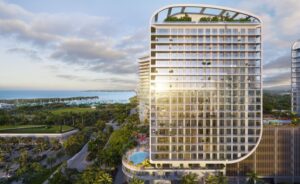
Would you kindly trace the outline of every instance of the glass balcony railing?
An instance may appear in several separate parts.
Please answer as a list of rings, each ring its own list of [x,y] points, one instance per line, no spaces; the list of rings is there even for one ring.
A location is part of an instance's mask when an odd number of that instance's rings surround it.
[[[201,43],[208,44],[260,44],[260,40],[247,40],[243,41],[225,40],[221,40],[213,42],[214,41],[205,41],[189,40],[155,40],[151,42],[153,43],[164,44],[192,44],[190,43],[197,44]]]
[[[152,49],[156,51],[157,52],[191,52],[195,51],[200,52],[218,52],[222,51],[227,52],[260,52],[260,49],[244,48],[172,48],[168,47],[166,48],[162,47],[158,47],[154,49]]]
[[[211,57],[205,57],[189,56],[184,55],[182,56],[165,56],[159,55],[154,58],[158,60],[160,59],[177,60],[183,59],[186,60],[186,59],[193,60],[211,60],[234,59],[252,59],[250,60],[257,59],[262,59],[258,56],[227,56]]]
[[[259,35],[261,34],[260,31],[256,31],[242,32],[214,32],[196,31],[190,31],[192,32],[183,31],[183,30],[179,32],[177,31],[161,31],[157,30],[157,31],[152,33],[152,35],[192,35],[190,36],[195,35],[211,36],[218,35],[226,36],[237,35],[246,35],[244,36],[251,35]]]

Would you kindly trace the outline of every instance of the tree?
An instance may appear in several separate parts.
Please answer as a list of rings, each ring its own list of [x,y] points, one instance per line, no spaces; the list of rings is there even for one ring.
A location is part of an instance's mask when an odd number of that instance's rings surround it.
[[[42,152],[46,150],[48,148],[49,144],[48,140],[47,140],[44,138],[40,137],[36,139],[36,141],[38,152]]]
[[[197,184],[198,182],[198,175],[194,173],[191,173],[187,174],[182,177],[182,182],[180,183],[185,184]]]
[[[81,175],[80,180],[79,179],[78,184],[92,184],[95,178],[96,172],[92,167],[88,167]]]
[[[67,154],[70,156],[74,155],[76,153],[81,149],[85,142],[85,135],[84,137],[83,133],[77,133],[77,134],[70,136],[63,144],[64,147]]]
[[[37,162],[35,162],[31,164],[31,167],[34,172],[39,173],[43,171],[44,170],[43,166],[39,163]]]
[[[57,152],[56,156],[57,158],[61,158],[66,155],[65,154],[64,150],[61,150]]]
[[[5,162],[5,154],[1,152],[0,153],[0,163]]]
[[[299,118],[298,118],[296,113],[292,112],[291,111],[291,116],[290,114],[291,118],[292,121],[290,122],[294,125],[298,125],[296,124],[300,123]]]
[[[228,182],[228,180],[226,176],[220,174],[216,176],[217,183],[220,184],[227,184]]]
[[[210,175],[206,178],[205,183],[208,184],[217,184],[217,181],[215,176],[211,175]]]
[[[107,173],[103,171],[99,171],[97,174],[97,175],[95,179],[94,184],[110,184],[114,183],[112,181],[112,177]]]
[[[71,184],[71,183],[65,175],[64,177],[64,175],[61,171],[61,170],[57,172],[53,175],[53,177],[49,179],[49,184]]]
[[[248,174],[247,172],[247,184],[256,184],[256,183],[261,181],[258,177],[257,173],[253,172],[249,172]]]
[[[54,162],[55,164],[56,159],[53,157],[48,157],[47,160],[47,164],[50,165],[50,169],[52,169]]]
[[[58,139],[52,139],[51,141],[51,145],[53,150],[59,150],[61,147],[61,145]]]
[[[26,165],[28,161],[28,156],[29,158],[28,153],[28,151],[24,149],[23,150],[22,149],[18,160],[19,162],[20,167],[22,167]]]
[[[206,183],[209,184],[227,184],[228,182],[228,181],[227,177],[219,173],[218,175],[209,175],[206,179]]]
[[[6,164],[4,170],[6,178],[7,177],[10,171],[10,167],[12,167],[8,164]]]
[[[111,176],[107,173],[105,171],[101,170],[97,167],[90,166],[85,170],[84,171],[81,175],[80,180],[79,179],[78,184],[112,184],[112,180]]]
[[[144,181],[135,177],[134,178],[130,180],[129,184],[144,184]]]
[[[106,126],[105,122],[102,120],[98,120],[95,125],[97,126],[95,127],[99,130],[97,131],[102,131]]]

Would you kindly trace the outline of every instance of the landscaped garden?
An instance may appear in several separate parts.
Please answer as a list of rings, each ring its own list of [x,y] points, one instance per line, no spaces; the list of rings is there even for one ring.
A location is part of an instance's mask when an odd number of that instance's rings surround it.
[[[228,15],[224,16],[204,16],[199,19],[199,22],[252,22],[252,20],[248,17],[235,19],[231,17]],[[185,15],[181,17],[171,16],[168,17],[163,21],[168,22],[191,22],[192,20],[192,18],[186,14]]]
[[[95,111],[96,110],[89,107],[69,107],[65,108],[61,108],[49,111],[56,115],[59,115],[63,113],[83,113]]]
[[[63,126],[57,125],[53,125],[49,126],[45,125],[25,125],[11,126],[3,125],[5,126],[0,126],[0,134],[3,133],[62,133],[70,131],[74,129],[73,127],[66,125],[61,125]]]
[[[122,154],[128,149],[134,146],[136,131],[140,131],[136,125],[139,124],[137,115],[130,115],[130,110],[136,106],[136,99],[132,98],[130,104],[102,104],[93,109],[87,105],[73,106],[62,104],[53,104],[30,106],[22,106],[9,110],[0,110],[0,134],[9,133],[55,133],[66,132],[75,128],[79,131],[60,142],[57,138],[37,137],[0,137],[0,183],[9,183],[13,182],[26,183],[43,183],[47,178],[50,184],[55,183],[93,183],[104,178],[106,183],[112,183],[112,178],[116,171],[117,166],[121,163]],[[86,159],[95,163],[82,172],[67,167],[65,162],[80,151],[87,142],[89,142],[88,149],[89,153]],[[108,124],[112,119],[119,128],[115,130]],[[56,169],[60,171],[63,167],[63,172],[57,172],[50,180],[49,177]]]

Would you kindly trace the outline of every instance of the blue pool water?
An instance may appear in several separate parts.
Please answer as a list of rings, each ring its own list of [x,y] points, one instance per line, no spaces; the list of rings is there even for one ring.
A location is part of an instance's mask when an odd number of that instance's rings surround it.
[[[150,153],[141,151],[139,152],[135,152],[129,157],[130,161],[131,161],[135,164],[133,165],[136,165],[143,162],[145,159],[149,158],[149,154]]]
[[[271,120],[265,120],[263,121],[265,125],[266,124],[273,124],[271,123],[280,124],[286,124],[284,123],[288,124],[286,123],[291,123],[291,120],[281,120],[273,119]]]

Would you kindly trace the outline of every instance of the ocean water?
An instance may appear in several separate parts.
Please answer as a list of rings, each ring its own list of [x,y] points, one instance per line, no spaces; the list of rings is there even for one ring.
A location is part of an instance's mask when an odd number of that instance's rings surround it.
[[[129,102],[129,99],[137,94],[133,91],[69,91],[39,90],[0,90],[0,99],[26,99],[47,98],[59,98],[80,97],[86,97],[97,96],[100,98],[96,100],[86,100],[87,103],[125,103]],[[79,101],[75,101],[76,103]]]

